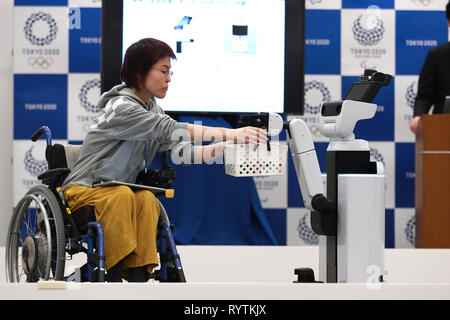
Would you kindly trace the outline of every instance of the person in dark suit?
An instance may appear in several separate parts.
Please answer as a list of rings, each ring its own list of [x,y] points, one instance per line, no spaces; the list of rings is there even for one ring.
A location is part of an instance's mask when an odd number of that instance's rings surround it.
[[[410,130],[416,134],[420,131],[420,115],[428,113],[432,105],[434,105],[433,113],[442,113],[446,96],[450,96],[450,42],[448,42],[429,50],[427,55],[419,77],[418,92],[415,100],[413,117],[410,123]],[[450,1],[446,6],[446,16],[449,28],[450,26]]]

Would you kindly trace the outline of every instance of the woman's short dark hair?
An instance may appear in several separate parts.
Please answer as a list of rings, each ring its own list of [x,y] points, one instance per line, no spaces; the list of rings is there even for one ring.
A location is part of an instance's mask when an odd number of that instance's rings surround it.
[[[152,38],[145,38],[131,45],[126,51],[121,71],[121,79],[127,86],[139,89],[141,83],[150,69],[160,60],[166,57],[177,59],[171,47],[162,41]]]
[[[450,20],[450,2],[448,2],[446,6],[446,14],[447,20]]]

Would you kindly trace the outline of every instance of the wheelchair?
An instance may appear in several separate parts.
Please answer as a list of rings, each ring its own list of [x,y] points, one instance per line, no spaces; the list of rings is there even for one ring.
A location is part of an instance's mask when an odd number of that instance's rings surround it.
[[[8,282],[31,282],[55,280],[64,281],[91,282],[105,282],[105,259],[103,249],[103,230],[101,224],[95,221],[94,207],[86,206],[72,212],[66,203],[61,188],[63,182],[78,157],[81,146],[56,144],[52,145],[51,132],[47,126],[43,126],[32,135],[31,139],[34,143],[45,133],[47,141],[45,154],[49,169],[37,177],[43,184],[32,187],[16,205],[8,230],[6,249],[6,276]],[[154,281],[165,282],[186,282],[185,276],[173,237],[174,227],[170,222],[165,209],[159,200],[160,214],[156,239],[159,261],[159,269],[155,268],[150,276]],[[163,168],[159,171],[153,170],[141,176],[140,181],[146,184],[152,182],[156,184],[154,195],[160,196],[169,191],[170,183],[175,177],[175,172],[168,165],[166,152]],[[83,253],[87,255],[86,263],[67,276],[65,274],[66,261],[71,260],[72,256],[79,253]]]

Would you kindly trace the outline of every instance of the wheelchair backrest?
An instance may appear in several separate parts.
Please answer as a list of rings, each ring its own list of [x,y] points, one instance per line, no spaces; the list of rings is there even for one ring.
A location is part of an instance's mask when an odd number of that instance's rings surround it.
[[[65,152],[67,165],[68,168],[71,169],[79,157],[80,151],[82,146],[80,145],[73,145],[67,144],[69,145],[64,145]]]
[[[48,163],[49,169],[63,168],[67,168],[71,169],[77,160],[79,156],[82,145],[58,144],[53,145],[48,145],[46,149],[46,158]]]

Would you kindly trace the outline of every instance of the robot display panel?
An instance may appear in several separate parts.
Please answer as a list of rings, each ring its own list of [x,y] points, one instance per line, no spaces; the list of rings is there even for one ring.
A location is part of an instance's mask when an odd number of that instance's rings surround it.
[[[372,101],[374,96],[371,92],[374,88],[374,83],[368,82],[357,82],[352,85],[352,86],[344,98],[344,100],[350,100],[366,102],[370,102]]]
[[[375,71],[377,70],[366,69],[364,74],[358,82],[354,83],[344,98],[344,100],[350,100],[371,103],[378,93],[381,87],[389,85],[393,76],[379,72]]]

